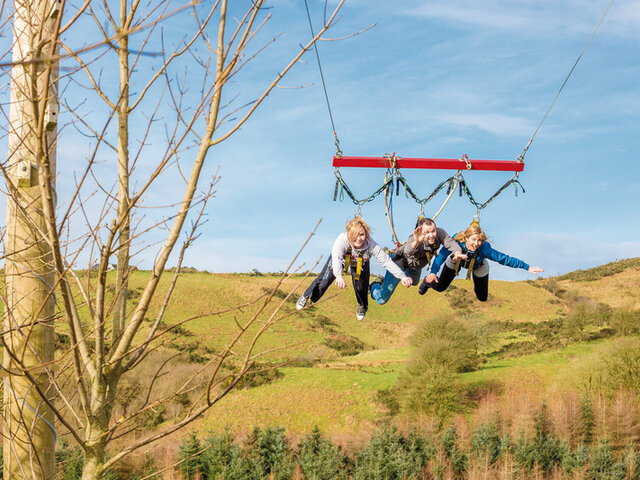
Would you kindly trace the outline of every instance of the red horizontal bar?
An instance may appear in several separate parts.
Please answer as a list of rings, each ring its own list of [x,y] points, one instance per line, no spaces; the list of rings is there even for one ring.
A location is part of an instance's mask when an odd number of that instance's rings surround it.
[[[416,158],[396,157],[395,168],[439,169],[467,170],[467,164],[464,160],[456,159],[430,158]],[[364,157],[346,156],[338,157],[334,156],[332,164],[335,167],[357,167],[380,168],[389,168],[391,164],[389,159],[385,157]],[[490,160],[484,160],[468,159],[472,170],[499,171],[508,171],[521,172],[524,168],[524,162],[512,161]]]

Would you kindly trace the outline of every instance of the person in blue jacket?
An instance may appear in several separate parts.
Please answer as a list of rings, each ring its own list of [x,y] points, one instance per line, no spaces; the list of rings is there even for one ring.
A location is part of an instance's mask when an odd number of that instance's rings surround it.
[[[532,266],[517,258],[509,256],[492,248],[480,226],[475,221],[464,231],[457,234],[454,238],[462,249],[463,257],[454,262],[452,252],[443,246],[433,263],[429,274],[419,286],[419,294],[424,295],[429,288],[439,292],[445,291],[458,273],[460,268],[468,269],[467,279],[472,276],[474,283],[474,291],[478,300],[484,302],[488,298],[489,264],[488,259],[513,268],[520,268],[536,275],[544,270],[538,267]],[[442,271],[438,278],[437,273],[442,265]]]

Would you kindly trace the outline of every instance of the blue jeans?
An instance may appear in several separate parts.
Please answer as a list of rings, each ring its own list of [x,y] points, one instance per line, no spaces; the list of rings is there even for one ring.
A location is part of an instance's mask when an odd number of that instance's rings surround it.
[[[388,271],[387,270],[382,284],[376,283],[372,284],[370,291],[373,299],[379,304],[385,304],[391,297],[400,281],[400,280]],[[413,285],[417,285],[420,279],[421,270],[417,270],[405,269],[404,274],[412,278]]]

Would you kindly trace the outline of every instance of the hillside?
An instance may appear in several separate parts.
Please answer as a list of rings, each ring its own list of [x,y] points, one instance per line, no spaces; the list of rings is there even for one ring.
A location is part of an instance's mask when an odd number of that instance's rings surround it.
[[[636,371],[627,372],[628,381],[614,378],[602,369],[620,351],[640,351],[639,345],[625,343],[621,336],[640,337],[640,259],[630,259],[553,278],[515,282],[491,281],[488,303],[479,303],[473,294],[471,281],[455,280],[448,292],[417,295],[417,289],[399,287],[388,305],[380,306],[373,302],[364,321],[355,320],[355,302],[350,285],[344,293],[332,287],[321,302],[303,311],[295,311],[295,300],[312,279],[297,275],[287,279],[276,291],[270,304],[260,313],[245,337],[235,344],[229,366],[238,365],[256,333],[273,314],[278,319],[258,340],[252,353],[255,373],[248,374],[237,387],[177,438],[155,446],[157,458],[175,459],[180,441],[191,429],[206,434],[227,431],[242,440],[256,427],[283,427],[290,438],[300,438],[316,427],[344,447],[362,444],[386,421],[404,428],[439,429],[438,423],[454,421],[463,432],[488,421],[497,422],[504,432],[515,437],[531,429],[543,401],[547,404],[559,432],[580,410],[579,399],[585,395],[605,395],[595,408],[595,430],[608,436],[610,408],[632,410],[636,397],[614,397],[619,386],[640,394],[640,379]],[[164,372],[155,379],[155,392],[177,392],[187,375],[197,375],[234,337],[278,284],[278,274],[214,274],[186,270],[181,276],[164,319],[165,326],[177,325],[139,367],[122,382],[113,413],[135,410],[144,401],[148,380],[167,362]],[[474,364],[458,370],[454,383],[443,387],[458,396],[447,412],[414,415],[403,411],[400,384],[409,367],[428,370],[429,365],[420,365],[416,352],[416,332],[434,319],[445,319],[454,331],[460,328],[475,335]],[[144,430],[153,430],[171,418],[178,417],[198,402],[194,393],[186,393],[140,417]],[[129,300],[133,307],[149,273],[137,270],[131,274]],[[154,317],[171,279],[164,277],[148,321]],[[68,341],[61,323],[57,333],[60,353]],[[640,425],[640,412],[635,413],[631,425]],[[620,445],[634,434],[616,436]],[[429,409],[438,402],[426,399]]]
[[[372,303],[366,319],[360,322],[355,319],[355,304],[352,291],[340,292],[332,288],[322,302],[302,312],[295,312],[295,300],[310,281],[294,276],[282,285],[276,295],[278,302],[293,288],[294,292],[281,309],[284,318],[260,339],[256,348],[266,352],[259,362],[278,363],[279,376],[266,384],[233,392],[217,405],[195,428],[204,430],[228,429],[242,434],[254,426],[279,425],[291,432],[308,432],[316,425],[336,436],[369,429],[387,415],[384,405],[376,400],[380,391],[393,386],[410,355],[410,339],[417,327],[429,316],[447,314],[472,318],[475,325],[493,332],[492,339],[482,352],[486,362],[476,371],[462,375],[466,382],[502,381],[525,370],[540,375],[546,388],[557,389],[568,385],[565,372],[575,370],[583,359],[606,347],[609,341],[600,334],[608,325],[596,320],[579,331],[582,341],[561,325],[577,303],[600,306],[637,308],[640,296],[633,287],[640,284],[640,259],[632,259],[555,278],[518,282],[491,281],[489,301],[484,305],[473,298],[471,281],[455,280],[451,290],[443,294],[431,292],[421,298],[415,288],[399,288],[389,304],[382,306]],[[170,323],[247,302],[269,291],[277,282],[277,276],[268,275],[188,273],[182,276],[166,321]],[[236,312],[210,317],[203,317],[183,324],[188,336],[180,335],[173,341],[175,347],[191,349],[195,358],[204,358],[221,347],[236,329],[236,322],[254,310],[249,306],[242,314]],[[136,272],[131,287],[144,280],[145,272]]]

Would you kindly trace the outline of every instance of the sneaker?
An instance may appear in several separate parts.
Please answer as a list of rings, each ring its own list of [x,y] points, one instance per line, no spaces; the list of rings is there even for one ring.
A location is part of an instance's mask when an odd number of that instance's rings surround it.
[[[380,276],[378,276],[370,283],[369,288],[370,292],[372,291],[372,287],[375,285],[382,285],[384,278]]]
[[[364,306],[360,305],[359,305],[357,309],[357,311],[356,316],[357,320],[362,321],[365,317],[367,309]]]
[[[418,291],[418,292],[420,295],[424,295],[427,291],[429,287],[429,286],[426,281],[426,279],[425,278],[419,286]]]
[[[298,300],[296,304],[296,308],[297,310],[301,310],[310,305],[312,303],[309,301],[309,297],[302,295]]]

